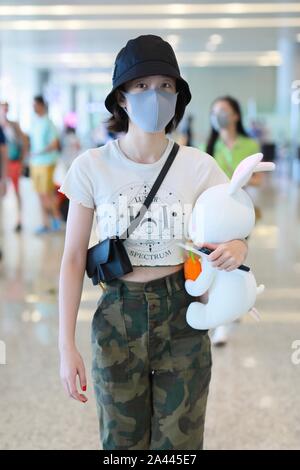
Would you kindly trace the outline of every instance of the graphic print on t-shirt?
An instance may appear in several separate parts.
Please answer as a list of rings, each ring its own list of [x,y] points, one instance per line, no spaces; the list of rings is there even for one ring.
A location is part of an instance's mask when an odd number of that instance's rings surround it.
[[[162,184],[158,192],[155,196],[148,210],[130,237],[124,242],[128,253],[132,262],[138,264],[143,264],[161,262],[168,265],[168,259],[177,248],[176,243],[183,238],[184,230],[184,221],[185,215],[183,198],[174,189]],[[140,209],[153,185],[145,182],[143,184],[134,182],[120,188],[112,195],[110,199],[105,205],[101,204],[97,207],[97,218],[99,233],[102,239],[108,236],[120,235],[125,231]]]

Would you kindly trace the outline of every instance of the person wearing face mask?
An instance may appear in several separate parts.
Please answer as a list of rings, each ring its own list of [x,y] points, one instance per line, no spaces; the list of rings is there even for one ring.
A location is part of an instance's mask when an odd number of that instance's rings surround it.
[[[260,151],[260,147],[256,140],[249,137],[242,122],[241,108],[237,100],[230,96],[225,96],[216,99],[211,108],[211,113],[210,117],[211,127],[210,135],[206,147],[206,152],[213,156],[223,171],[231,178],[235,169],[242,160],[250,155]]]
[[[228,178],[211,156],[192,147],[181,146],[150,207],[135,230],[124,242],[134,270],[106,283],[92,320],[92,375],[99,419],[99,426],[102,448],[106,450],[177,449],[202,449],[206,405],[211,373],[211,353],[208,332],[192,329],[186,322],[186,308],[195,298],[188,295],[184,287],[185,282],[183,268],[185,253],[177,244],[187,239],[186,230],[188,218],[198,196],[210,186],[227,182]],[[105,105],[111,114],[108,124],[108,130],[120,136],[98,148],[88,150],[74,160],[59,190],[70,199],[64,251],[60,271],[59,294],[59,309],[60,321],[59,344],[61,362],[60,373],[63,385],[68,395],[84,404],[87,400],[86,392],[87,384],[84,363],[75,343],[75,330],[94,212],[96,216],[97,237],[101,240],[121,234],[140,209],[175,144],[170,135],[180,121],[191,98],[188,83],[181,77],[175,54],[169,43],[154,35],[143,35],[128,41],[118,54],[114,65],[112,89],[105,99]],[[219,245],[210,260],[221,269],[233,270],[243,262],[247,253],[247,242],[242,239]],[[76,383],[79,376],[80,391]]]
[[[212,104],[210,117],[211,129],[206,148],[207,153],[213,156],[222,170],[231,178],[238,164],[245,158],[260,151],[260,147],[257,141],[249,137],[243,125],[240,105],[237,100],[230,96],[224,96],[216,99]],[[230,327],[226,325],[216,328],[211,336],[212,342],[215,346],[225,346],[228,340]],[[261,183],[262,173],[255,173],[248,184],[252,186],[257,186]],[[256,220],[261,217],[260,209],[255,206]]]

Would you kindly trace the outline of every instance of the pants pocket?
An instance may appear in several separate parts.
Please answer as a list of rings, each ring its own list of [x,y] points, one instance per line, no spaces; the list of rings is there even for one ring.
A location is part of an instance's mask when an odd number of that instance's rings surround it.
[[[189,304],[195,300],[195,299],[186,292],[185,289],[174,292],[170,300],[170,308],[171,312],[170,319],[170,350],[176,367],[181,369],[188,368],[203,368],[210,367],[212,363],[210,338],[207,330],[198,330],[191,327],[186,320],[186,314]]]
[[[100,299],[92,321],[92,351],[93,355],[92,366],[92,374],[95,381],[111,386],[115,383],[128,381],[129,348],[127,337],[126,327],[123,314],[123,298],[112,292],[107,291]]]

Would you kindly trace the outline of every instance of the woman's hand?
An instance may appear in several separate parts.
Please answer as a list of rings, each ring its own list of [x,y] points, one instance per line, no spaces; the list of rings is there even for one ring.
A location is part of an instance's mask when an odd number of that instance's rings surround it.
[[[219,244],[209,243],[204,243],[200,246],[214,250],[207,258],[212,264],[212,266],[218,269],[227,271],[231,271],[239,267],[243,263],[246,258],[248,250],[247,240],[233,240],[228,242]]]
[[[82,391],[86,391],[86,383],[85,367],[81,356],[75,346],[74,347],[66,348],[61,349],[60,377],[66,392],[69,396],[83,403],[84,403],[88,400],[86,396],[78,392],[76,382],[77,374],[79,377],[80,386]]]

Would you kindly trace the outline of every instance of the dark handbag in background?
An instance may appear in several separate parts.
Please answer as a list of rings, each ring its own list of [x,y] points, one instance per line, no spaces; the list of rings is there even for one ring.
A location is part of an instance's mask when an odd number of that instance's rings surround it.
[[[138,225],[149,207],[163,180],[172,164],[179,149],[179,145],[175,142],[169,155],[165,163],[153,185],[140,210],[129,226],[121,236],[107,238],[93,246],[87,250],[86,271],[88,277],[92,279],[93,285],[96,285],[102,282],[107,282],[133,271],[132,265],[125,247],[123,243],[126,238],[128,238]]]

